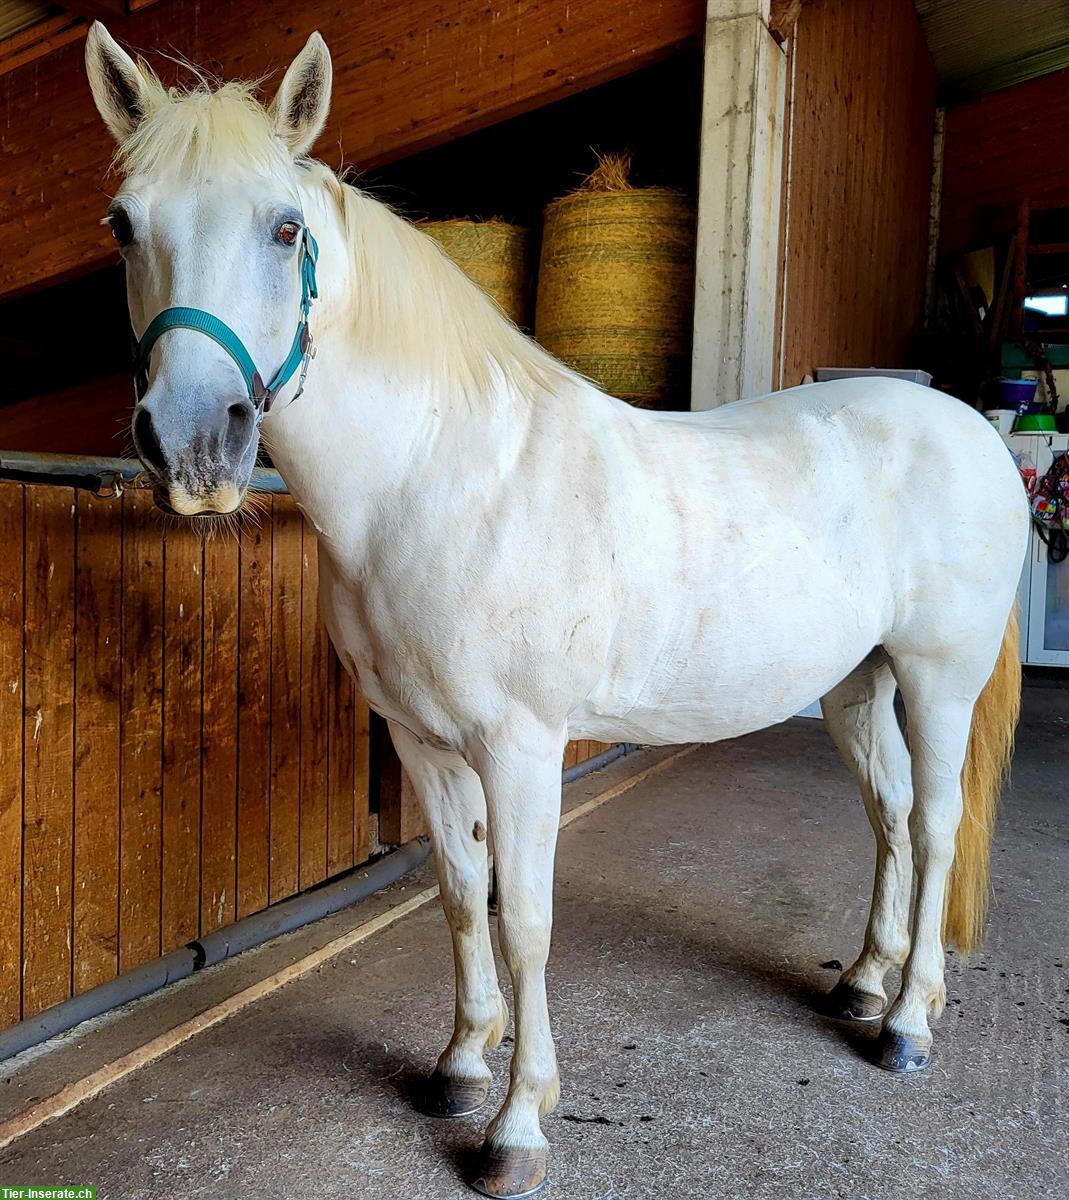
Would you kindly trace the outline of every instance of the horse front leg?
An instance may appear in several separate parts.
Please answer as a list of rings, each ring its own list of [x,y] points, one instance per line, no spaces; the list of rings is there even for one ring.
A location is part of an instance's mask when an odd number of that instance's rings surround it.
[[[500,991],[488,925],[488,874],[486,840],[486,805],[479,776],[456,754],[428,749],[403,728],[390,723],[391,736],[425,814],[432,841],[440,887],[440,898],[452,935],[456,990],[455,1018],[452,1036],[427,1081],[421,1103],[426,1113],[439,1117],[461,1117],[481,1107],[489,1092],[491,1073],[484,1060],[484,1051],[500,1042],[508,1021],[508,1011]]]
[[[553,870],[561,803],[561,763],[564,738],[539,729],[519,745],[483,747],[472,757],[483,781],[493,833],[499,896],[499,943],[513,981],[516,1029],[509,1088],[503,1107],[488,1127],[473,1184],[478,1191],[495,1198],[530,1195],[544,1183],[548,1167],[548,1143],[541,1130],[539,1117],[555,1108],[559,1095],[559,1078],[548,1012],[545,973],[551,938]]]

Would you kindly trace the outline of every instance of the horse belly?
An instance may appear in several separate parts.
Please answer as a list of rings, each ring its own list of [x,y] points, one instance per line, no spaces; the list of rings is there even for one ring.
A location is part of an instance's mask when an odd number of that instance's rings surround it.
[[[733,671],[717,669],[712,659],[696,662],[696,670],[678,676],[675,687],[655,702],[641,699],[632,705],[615,705],[608,696],[594,693],[571,715],[568,725],[570,738],[606,741],[630,741],[645,744],[675,744],[687,742],[713,742],[739,736],[785,721],[825,694],[850,672],[872,648],[871,639],[863,650],[864,638],[849,649],[819,663],[761,664]]]
[[[776,577],[747,587],[745,581],[730,593],[713,585],[708,600],[688,614],[677,614],[672,626],[652,632],[639,626],[618,638],[600,681],[569,719],[569,736],[606,741],[623,740],[654,744],[723,740],[787,720],[827,692],[855,668],[881,639],[887,605],[874,587],[832,576],[813,563],[790,575],[806,579],[804,586]]]

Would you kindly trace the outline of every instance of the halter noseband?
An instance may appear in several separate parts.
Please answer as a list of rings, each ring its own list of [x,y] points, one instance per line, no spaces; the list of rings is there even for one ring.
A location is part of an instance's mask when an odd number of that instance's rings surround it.
[[[173,307],[163,310],[152,320],[135,346],[133,367],[135,392],[139,401],[146,387],[151,350],[166,331],[179,328],[190,329],[210,337],[226,351],[241,372],[249,398],[255,407],[257,425],[261,421],[282,388],[300,367],[301,373],[298,389],[293,398],[300,396],[313,350],[308,321],[312,302],[318,295],[316,280],[318,246],[308,227],[302,227],[300,255],[301,300],[299,322],[287,357],[266,386],[250,354],[237,334],[224,321],[204,310],[187,307]]]

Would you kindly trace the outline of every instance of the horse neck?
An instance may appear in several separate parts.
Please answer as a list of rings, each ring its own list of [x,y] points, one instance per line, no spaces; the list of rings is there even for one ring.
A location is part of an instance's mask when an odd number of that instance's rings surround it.
[[[394,240],[391,249],[411,252],[411,260],[366,264],[351,252],[346,224],[338,219],[336,202],[306,202],[320,245],[320,299],[314,311],[316,350],[304,395],[272,414],[264,428],[268,447],[289,488],[321,536],[321,543],[343,557],[359,556],[384,514],[416,509],[447,480],[472,498],[487,494],[521,450],[529,425],[533,399],[491,355],[479,369],[462,373],[427,369],[434,352],[427,338],[444,336],[451,323],[461,324],[465,304],[484,307],[478,318],[485,320],[486,298],[450,267],[442,282],[439,262],[427,258],[422,236],[392,215],[365,208],[364,215],[381,222],[381,232]],[[424,274],[430,271],[438,285],[457,294],[428,296]],[[426,309],[428,299],[457,310]]]

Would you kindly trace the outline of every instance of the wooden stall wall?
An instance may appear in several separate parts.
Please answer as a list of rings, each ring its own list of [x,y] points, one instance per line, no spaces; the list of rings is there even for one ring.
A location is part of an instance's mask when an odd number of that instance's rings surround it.
[[[791,45],[793,81],[789,129],[779,372],[780,387],[794,386],[818,366],[905,366],[921,314],[925,279],[936,77],[912,0],[815,0],[803,7]]]
[[[369,824],[368,711],[330,648],[317,616],[317,543],[288,497],[261,498],[262,511],[233,536],[202,539],[193,527],[164,522],[143,491],[107,501],[71,488],[0,482],[0,806],[0,1025],[28,1016],[367,859],[372,848]]]
[[[942,206],[940,231],[941,251],[951,252],[990,235],[993,229],[1011,229],[1019,202],[1028,198],[1036,206],[1069,207],[1069,68],[949,107],[946,114]]]
[[[128,371],[56,391],[39,394],[10,403],[0,403],[0,449],[53,454],[110,458],[132,456],[134,452],[130,428],[134,402],[132,380]],[[121,311],[115,314],[118,323],[126,315]]]

